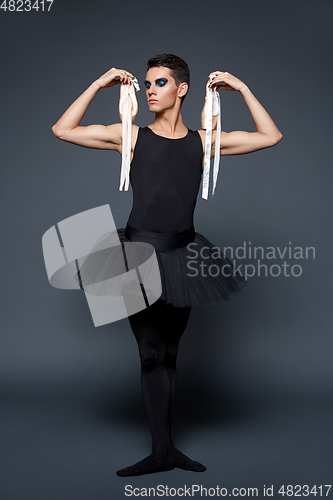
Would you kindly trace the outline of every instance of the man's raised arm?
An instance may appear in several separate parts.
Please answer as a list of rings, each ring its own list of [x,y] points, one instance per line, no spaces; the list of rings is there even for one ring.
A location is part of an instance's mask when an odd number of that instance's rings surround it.
[[[101,88],[111,87],[117,84],[124,83],[130,84],[130,79],[135,77],[131,73],[121,69],[112,68],[107,72],[91,84],[70,106],[52,128],[54,135],[60,139],[80,146],[98,149],[105,149],[118,150],[122,144],[122,124],[119,123],[107,126],[101,125],[97,125],[81,126],[79,125],[88,107],[92,100]]]
[[[215,71],[208,76],[213,78],[209,88],[220,90],[240,91],[250,111],[257,130],[256,132],[234,131],[228,133],[223,131],[221,132],[220,141],[220,155],[234,155],[250,153],[273,146],[279,142],[283,136],[266,110],[256,98],[244,82],[227,72]],[[217,131],[213,130],[212,135],[212,144],[215,144]],[[212,148],[212,157],[215,154]]]

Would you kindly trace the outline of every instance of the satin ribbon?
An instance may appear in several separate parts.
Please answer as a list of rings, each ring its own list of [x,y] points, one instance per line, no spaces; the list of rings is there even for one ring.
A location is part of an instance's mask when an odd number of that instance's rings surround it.
[[[137,112],[137,102],[135,92],[135,90],[139,91],[140,89],[137,78],[132,78],[130,84],[121,84],[120,89],[120,93],[119,112],[122,123],[122,160],[119,191],[121,191],[125,182],[124,190],[127,191],[129,186],[130,162],[131,151],[132,121],[134,121]]]
[[[206,136],[204,160],[204,165],[202,185],[202,198],[207,200],[208,198],[209,177],[210,167],[212,135],[212,126],[213,116],[217,116],[217,129],[215,147],[215,151],[213,173],[213,185],[212,194],[214,194],[219,169],[220,153],[221,120],[220,99],[219,93],[215,90],[208,88],[213,78],[210,78],[206,86],[206,99],[204,111],[205,113],[205,119],[203,127],[206,131]]]

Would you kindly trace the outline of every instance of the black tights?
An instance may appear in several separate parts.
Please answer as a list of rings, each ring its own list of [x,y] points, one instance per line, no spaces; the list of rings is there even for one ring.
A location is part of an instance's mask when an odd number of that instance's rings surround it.
[[[176,380],[176,363],[179,341],[185,330],[190,314],[191,308],[176,308],[170,304],[166,306],[163,301],[159,300],[147,308],[129,317],[130,324],[137,341],[141,362],[141,377],[143,397],[148,417],[152,438],[152,453],[140,462],[117,472],[118,476],[129,476],[146,474],[174,469],[176,467],[187,470],[201,472],[206,469],[203,465],[188,458],[173,446],[171,435],[171,415],[175,392]]]

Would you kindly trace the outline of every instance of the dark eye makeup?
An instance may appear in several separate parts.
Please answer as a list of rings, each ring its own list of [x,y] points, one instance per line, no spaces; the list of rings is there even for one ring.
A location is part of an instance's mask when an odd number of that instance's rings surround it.
[[[168,81],[166,78],[160,78],[156,80],[155,81],[156,85],[160,87],[165,85]],[[144,83],[147,90],[148,89],[149,89],[151,84],[150,82],[146,80]]]

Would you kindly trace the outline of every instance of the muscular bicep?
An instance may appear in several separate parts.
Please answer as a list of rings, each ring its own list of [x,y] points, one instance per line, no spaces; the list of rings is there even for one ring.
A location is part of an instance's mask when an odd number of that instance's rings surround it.
[[[234,155],[250,153],[273,146],[283,137],[273,139],[267,135],[257,132],[233,131],[228,133],[223,131],[221,132],[220,147],[220,155]],[[216,141],[216,130],[215,132],[215,138],[213,134],[212,140]]]
[[[81,146],[91,148],[100,149],[119,150],[122,144],[122,123],[107,126],[101,125],[78,126],[72,129],[61,131],[53,127],[52,130],[55,135],[62,140]]]

